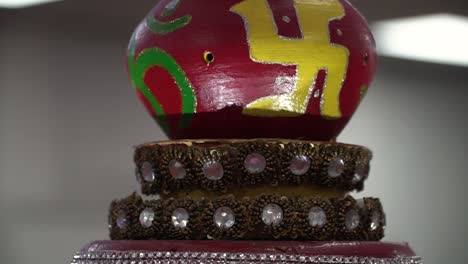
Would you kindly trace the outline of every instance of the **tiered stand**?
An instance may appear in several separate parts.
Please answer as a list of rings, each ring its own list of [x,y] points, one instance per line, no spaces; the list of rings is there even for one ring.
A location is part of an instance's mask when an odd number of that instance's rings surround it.
[[[383,238],[386,221],[380,201],[374,198],[354,199],[347,193],[362,190],[369,173],[372,153],[365,147],[336,143],[336,139],[365,96],[376,68],[377,56],[373,37],[363,16],[346,0],[161,0],[137,28],[130,41],[128,52],[128,69],[132,83],[142,103],[172,141],[142,144],[135,151],[136,177],[140,187],[138,191],[126,198],[112,202],[109,215],[110,241],[91,242],[72,259],[72,264],[235,263],[323,263],[388,264],[423,263],[406,244],[378,242]]]

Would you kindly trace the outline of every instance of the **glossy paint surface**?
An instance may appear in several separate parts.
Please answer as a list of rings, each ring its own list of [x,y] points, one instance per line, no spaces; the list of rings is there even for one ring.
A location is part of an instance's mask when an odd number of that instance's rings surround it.
[[[118,251],[169,252],[205,252],[246,253],[285,254],[315,256],[333,256],[356,257],[387,258],[391,258],[415,256],[415,254],[407,244],[401,243],[365,242],[299,242],[279,241],[275,242],[249,241],[98,241],[87,244],[80,252]]]
[[[163,0],[154,8],[137,28],[130,43],[128,66],[131,79],[141,101],[171,139],[218,138],[301,138],[315,140],[330,140],[336,138],[352,116],[369,87],[376,65],[375,43],[364,18],[346,0],[222,0],[205,0],[202,5],[186,0]]]

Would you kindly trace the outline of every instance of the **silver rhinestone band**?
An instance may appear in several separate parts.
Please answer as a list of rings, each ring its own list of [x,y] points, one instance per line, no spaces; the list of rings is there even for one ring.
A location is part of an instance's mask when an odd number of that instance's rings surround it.
[[[194,264],[230,264],[241,263],[245,264],[264,263],[298,263],[321,264],[347,264],[351,263],[356,264],[422,264],[422,259],[418,257],[377,258],[353,257],[331,256],[312,256],[296,255],[274,254],[229,253],[176,252],[145,252],[100,251],[91,253],[77,253],[74,258],[71,264],[183,264],[187,263]]]

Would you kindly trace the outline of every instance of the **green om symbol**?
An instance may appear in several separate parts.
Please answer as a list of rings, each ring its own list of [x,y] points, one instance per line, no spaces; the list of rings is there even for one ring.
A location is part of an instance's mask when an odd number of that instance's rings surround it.
[[[149,102],[158,117],[158,122],[165,132],[169,132],[169,124],[163,108],[144,81],[144,77],[147,71],[154,67],[160,67],[166,70],[174,79],[180,91],[182,99],[182,116],[179,124],[179,128],[184,128],[188,127],[196,110],[196,97],[191,84],[187,78],[184,71],[173,57],[162,49],[156,47],[143,50],[140,54],[136,55],[136,47],[137,31],[132,36],[129,46],[128,62],[130,74],[133,86],[140,91]],[[154,34],[161,35],[165,35],[175,31],[189,24],[192,18],[189,14],[168,22],[162,22],[151,16],[146,17],[146,25]],[[180,4],[181,0],[172,0],[166,7],[162,16],[169,16],[173,14]]]

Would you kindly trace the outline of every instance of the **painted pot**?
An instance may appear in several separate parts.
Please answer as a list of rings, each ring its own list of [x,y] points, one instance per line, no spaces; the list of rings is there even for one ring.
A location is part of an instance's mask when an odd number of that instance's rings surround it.
[[[224,138],[296,138],[315,140],[334,140],[348,122],[359,105],[371,82],[376,66],[376,54],[375,43],[366,21],[347,0],[208,0],[200,1],[178,0],[164,0],[159,2],[136,29],[129,44],[128,55],[128,68],[132,83],[142,103],[171,139]]]

